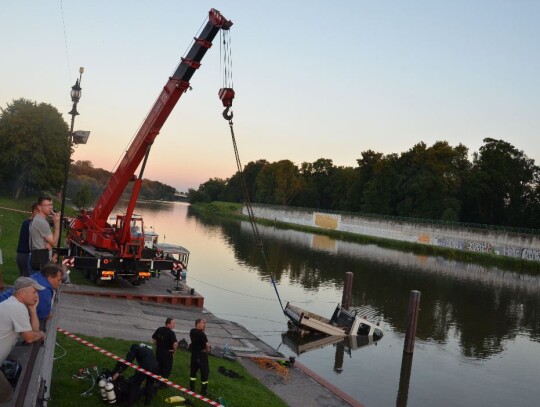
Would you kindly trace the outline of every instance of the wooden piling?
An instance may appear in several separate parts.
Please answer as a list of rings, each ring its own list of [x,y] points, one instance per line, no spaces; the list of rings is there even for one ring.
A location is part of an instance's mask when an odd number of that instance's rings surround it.
[[[399,385],[396,403],[396,407],[407,407],[408,396],[412,365],[413,358],[413,354],[406,353],[404,352],[402,356],[402,361],[400,375]]]
[[[343,290],[342,303],[342,307],[347,310],[348,310],[351,304],[352,294],[352,289],[353,273],[351,272],[347,272],[345,273]]]
[[[417,327],[417,323],[419,308],[421,293],[415,289],[410,292],[409,303],[407,318],[407,330],[404,345],[404,352],[410,354],[414,353],[414,346]]]

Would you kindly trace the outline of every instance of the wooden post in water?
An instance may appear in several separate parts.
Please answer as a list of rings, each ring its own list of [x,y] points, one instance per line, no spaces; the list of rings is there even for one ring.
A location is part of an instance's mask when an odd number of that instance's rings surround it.
[[[407,318],[407,330],[404,345],[404,352],[410,354],[414,353],[414,347],[415,339],[417,328],[417,323],[419,308],[421,293],[415,289],[410,292],[409,303]]]
[[[342,307],[347,310],[348,310],[351,304],[352,292],[352,287],[353,273],[351,272],[346,272],[345,274],[343,290],[342,303]]]

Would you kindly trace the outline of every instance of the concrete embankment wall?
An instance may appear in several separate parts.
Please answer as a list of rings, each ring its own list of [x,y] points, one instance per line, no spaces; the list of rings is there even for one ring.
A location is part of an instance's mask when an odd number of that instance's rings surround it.
[[[294,224],[353,233],[368,236],[430,245],[468,251],[493,254],[535,261],[540,261],[540,235],[512,232],[500,230],[490,230],[464,227],[459,225],[444,225],[410,222],[398,220],[363,217],[359,215],[322,213],[315,210],[283,207],[254,205],[253,209],[255,217]],[[243,214],[247,215],[247,211],[244,206]]]

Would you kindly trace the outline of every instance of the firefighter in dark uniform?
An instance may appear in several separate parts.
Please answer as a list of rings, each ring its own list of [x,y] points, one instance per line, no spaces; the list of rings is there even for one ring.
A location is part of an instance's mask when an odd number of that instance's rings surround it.
[[[175,320],[171,318],[167,318],[164,326],[157,329],[152,336],[153,341],[156,346],[156,356],[160,370],[160,375],[165,378],[169,378],[173,364],[173,356],[177,349],[178,343],[176,336],[173,330],[175,327]],[[166,387],[165,383],[161,383],[162,387]]]
[[[211,348],[205,333],[206,321],[205,319],[197,319],[195,322],[195,327],[190,332],[191,345],[190,346],[191,354],[190,377],[190,390],[194,391],[197,378],[197,373],[200,368],[201,375],[201,395],[206,396],[207,392],[209,369],[208,358]]]
[[[145,396],[144,405],[149,406],[154,392],[154,387],[155,379],[137,370],[136,373],[128,379],[127,393],[126,398],[126,406],[132,406],[142,394]],[[159,374],[159,366],[152,349],[149,345],[142,343],[138,345],[134,343],[124,359],[130,362],[136,361],[139,367],[155,374]],[[128,366],[118,361],[113,372],[112,377],[115,381],[118,377]],[[141,389],[141,385],[146,380],[144,389]]]

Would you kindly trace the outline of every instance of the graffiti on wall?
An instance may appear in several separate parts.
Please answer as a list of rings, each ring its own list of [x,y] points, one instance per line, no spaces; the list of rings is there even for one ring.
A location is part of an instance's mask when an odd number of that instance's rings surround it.
[[[453,249],[464,250],[465,242],[462,240],[455,239],[449,238],[438,238],[437,241],[438,246],[440,246]]]
[[[495,250],[493,250],[493,247],[490,242],[473,241],[469,241],[465,249],[473,252],[484,253],[491,253]]]
[[[521,256],[522,259],[537,261],[540,261],[540,250],[534,249],[523,249]]]
[[[502,252],[497,254],[501,254],[508,257],[512,257],[521,258],[522,254],[523,251],[528,249],[522,249],[517,247],[509,246],[504,246],[506,247],[502,248]]]

